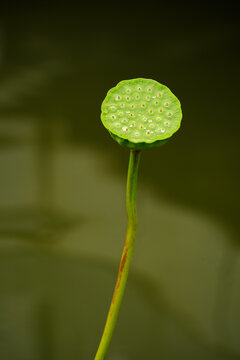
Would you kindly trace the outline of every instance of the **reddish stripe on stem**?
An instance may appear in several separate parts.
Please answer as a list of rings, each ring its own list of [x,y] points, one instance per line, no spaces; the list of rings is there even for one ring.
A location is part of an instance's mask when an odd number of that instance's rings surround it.
[[[122,276],[122,275],[126,261],[127,257],[128,249],[129,248],[125,245],[123,254],[120,265],[119,269],[117,282],[115,288],[112,300],[112,303],[113,305],[116,299],[117,295],[121,280]]]

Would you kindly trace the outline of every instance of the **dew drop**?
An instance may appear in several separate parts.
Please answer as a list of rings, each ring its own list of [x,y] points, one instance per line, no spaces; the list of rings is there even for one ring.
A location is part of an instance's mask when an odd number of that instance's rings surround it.
[[[150,123],[153,121],[151,119],[147,121]]]
[[[169,105],[169,103],[167,102],[164,104],[167,108]]]
[[[112,115],[111,117],[112,119],[116,119],[116,116]]]
[[[130,97],[128,96],[126,96],[126,100],[129,101],[130,99]]]
[[[119,127],[120,125],[120,123],[115,123],[115,126]]]
[[[163,94],[159,92],[157,95],[159,97],[163,96],[161,95]]]
[[[128,127],[124,127],[126,126],[122,127],[123,132],[124,131],[128,131]]]
[[[132,91],[129,89],[127,89],[126,92],[129,93]]]
[[[150,130],[147,130],[146,133],[148,135],[151,133]]]
[[[137,94],[135,98],[138,99],[141,97]]]
[[[120,103],[120,107],[123,108],[125,106],[123,102],[121,105]]]
[[[117,100],[120,100],[121,98],[121,96],[119,95],[118,96],[117,95],[115,99]]]
[[[154,102],[156,106],[157,105],[160,103],[157,101]]]
[[[111,109],[114,110],[117,108],[114,106],[112,106]]]
[[[163,111],[162,107],[160,110],[159,108],[159,112],[163,112]]]
[[[153,90],[150,88],[148,88],[147,91],[150,92]]]
[[[140,107],[143,107],[144,109],[145,105],[144,103],[140,105],[142,106]]]
[[[150,101],[150,97],[148,95],[146,98],[147,101]]]
[[[167,126],[169,125],[169,122],[168,123],[167,121],[163,123]]]
[[[132,109],[133,108],[136,106],[133,104],[130,105]]]
[[[151,108],[149,111],[150,114],[153,114],[153,110]]]
[[[138,87],[137,90],[140,91],[143,89],[140,87]]]
[[[135,135],[138,136],[139,134],[139,132],[135,132]]]
[[[172,115],[170,111],[167,115],[170,117]]]

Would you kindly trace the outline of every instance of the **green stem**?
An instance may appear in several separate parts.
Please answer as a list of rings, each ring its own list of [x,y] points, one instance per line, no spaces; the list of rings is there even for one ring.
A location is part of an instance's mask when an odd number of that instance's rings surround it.
[[[110,344],[111,340],[116,324],[120,307],[125,290],[126,285],[136,236],[137,224],[136,197],[136,191],[138,172],[139,164],[141,153],[140,151],[131,150],[128,170],[127,183],[126,203],[128,224],[127,225],[127,230],[125,243],[119,268],[118,275],[112,299],[102,337],[94,360],[103,360],[105,357]]]

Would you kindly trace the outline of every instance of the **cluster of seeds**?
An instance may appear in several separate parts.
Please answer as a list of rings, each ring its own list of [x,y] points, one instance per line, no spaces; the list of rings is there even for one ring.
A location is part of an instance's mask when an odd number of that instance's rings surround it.
[[[102,105],[102,122],[109,131],[120,137],[135,143],[140,142],[151,142],[168,138],[179,128],[182,115],[179,101],[167,87],[153,80],[143,79],[121,81],[116,87],[110,90]]]

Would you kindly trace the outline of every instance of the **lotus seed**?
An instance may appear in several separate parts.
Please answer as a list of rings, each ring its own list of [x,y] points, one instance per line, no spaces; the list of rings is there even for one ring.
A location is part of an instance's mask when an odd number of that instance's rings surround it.
[[[172,135],[179,127],[181,119],[181,110],[179,101],[171,92],[168,88],[152,80],[144,79],[138,79],[134,80],[129,80],[121,82],[114,88],[110,90],[102,106],[102,120],[104,124],[114,136],[124,139],[124,144],[121,139],[118,143],[128,146],[135,147],[140,148],[150,146],[150,144],[166,139]],[[163,120],[163,126],[169,130],[162,133],[162,130],[158,130],[162,120]],[[165,109],[167,109],[165,118],[162,119],[160,115],[163,114]],[[174,119],[170,122],[166,123],[168,119]],[[146,134],[146,131],[150,131],[150,134]],[[136,126],[138,130],[136,136]],[[132,120],[136,120],[133,124]],[[123,131],[122,127],[126,128]]]

